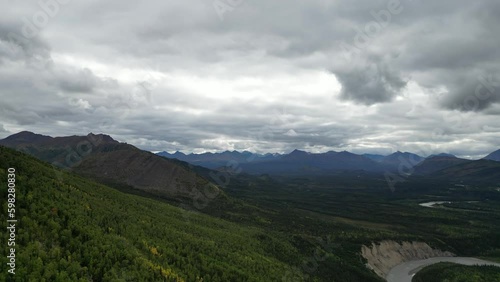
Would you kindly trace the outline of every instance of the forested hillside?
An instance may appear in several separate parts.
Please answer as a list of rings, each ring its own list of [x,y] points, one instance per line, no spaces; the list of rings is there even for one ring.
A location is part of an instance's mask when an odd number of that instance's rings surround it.
[[[16,168],[17,189],[16,194],[17,217],[19,221],[16,250],[16,277],[32,281],[265,281],[280,281],[298,260],[297,250],[284,240],[274,249],[276,253],[270,252],[258,238],[270,236],[260,229],[243,227],[204,215],[192,213],[154,200],[125,194],[74,175],[54,171],[52,167],[26,155],[0,146],[0,178],[4,186],[7,176],[8,167]],[[2,248],[1,268],[6,266],[6,248]],[[6,204],[4,200],[0,220],[6,222]],[[12,277],[6,271],[2,271],[2,282]],[[7,233],[1,232],[1,241],[6,242]],[[2,189],[2,199],[6,198],[6,190]],[[277,260],[277,255],[290,261]]]

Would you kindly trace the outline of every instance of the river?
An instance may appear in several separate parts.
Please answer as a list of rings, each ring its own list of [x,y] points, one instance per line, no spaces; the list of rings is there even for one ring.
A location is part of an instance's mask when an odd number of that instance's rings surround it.
[[[420,203],[419,205],[423,207],[434,207],[435,205],[439,205],[443,204],[448,203],[448,204],[452,202],[446,201],[433,201],[435,202]]]
[[[500,263],[498,263],[482,260],[476,258],[464,257],[437,257],[428,259],[411,261],[400,264],[391,269],[387,276],[387,282],[410,282],[415,274],[420,270],[426,266],[441,262],[450,262],[465,265],[492,265],[500,267]]]
[[[433,208],[437,205],[448,204],[454,203],[455,202],[447,201],[435,201],[431,202],[421,203],[419,205],[423,207]],[[478,201],[467,201],[464,203],[478,203]],[[456,201],[455,203],[457,203]]]

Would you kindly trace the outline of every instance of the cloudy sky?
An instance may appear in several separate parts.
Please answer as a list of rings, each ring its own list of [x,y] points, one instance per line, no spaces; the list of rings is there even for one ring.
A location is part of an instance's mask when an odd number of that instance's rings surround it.
[[[1,0],[0,12],[0,139],[22,130],[54,136],[105,133],[146,150],[195,152],[233,150],[248,150],[258,152],[287,152],[296,148],[310,151],[347,150],[357,153],[389,153],[397,150],[414,152],[424,155],[443,151],[475,159],[500,148],[500,16],[500,2],[496,0],[473,1],[457,0],[358,0],[354,1],[324,0],[293,1],[277,0],[100,1],[56,0],[25,1]]]

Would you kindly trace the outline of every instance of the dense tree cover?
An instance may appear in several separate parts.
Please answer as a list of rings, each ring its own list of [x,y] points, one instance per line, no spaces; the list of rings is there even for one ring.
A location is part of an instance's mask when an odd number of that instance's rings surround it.
[[[265,245],[274,242],[258,240],[262,236],[271,236],[261,229],[244,227],[204,215],[186,211],[158,201],[126,194],[73,175],[54,170],[49,166],[22,154],[0,147],[0,178],[5,185],[7,167],[17,168],[17,216],[19,223],[17,238],[17,259],[16,276],[19,280],[34,281],[279,281],[292,267],[267,251],[279,251],[283,257],[295,258],[299,256],[297,250],[285,241],[280,241],[279,248]],[[2,247],[1,265],[4,271],[6,263],[6,248]],[[6,201],[2,205],[1,221],[6,222]],[[1,241],[6,243],[6,232],[1,232]],[[12,278],[2,270],[3,280]],[[2,189],[2,200],[6,195],[6,189]]]
[[[326,234],[335,238],[336,242],[343,247],[335,253],[352,254],[343,258],[352,257],[362,244],[388,239],[397,241],[412,240],[424,241],[435,247],[450,251],[463,256],[481,256],[493,258],[500,258],[500,193],[497,186],[474,186],[458,187],[453,182],[417,181],[408,181],[397,186],[395,191],[390,190],[385,180],[375,175],[362,176],[346,173],[327,176],[275,177],[254,177],[246,175],[233,179],[226,191],[232,197],[243,199],[249,203],[278,211],[278,214],[260,215],[272,219],[273,228],[292,233],[309,234],[315,236]],[[418,203],[440,200],[457,201],[439,208],[420,207]]]
[[[451,263],[439,263],[424,268],[413,277],[412,282],[487,282],[500,281],[500,268],[493,266],[467,266]]]

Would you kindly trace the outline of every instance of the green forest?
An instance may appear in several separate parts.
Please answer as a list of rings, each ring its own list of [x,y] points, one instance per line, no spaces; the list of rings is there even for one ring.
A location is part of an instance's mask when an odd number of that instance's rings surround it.
[[[297,257],[297,250],[285,241],[277,246],[266,246],[259,239],[270,235],[262,230],[244,227],[225,221],[186,211],[155,200],[124,194],[115,190],[64,172],[55,173],[52,167],[32,158],[10,150],[0,147],[1,161],[0,178],[5,180],[8,166],[17,169],[17,216],[20,222],[17,236],[18,248],[16,276],[26,281],[263,281],[279,281],[291,268],[289,262],[279,260],[278,256],[288,258],[293,264]],[[281,254],[268,253],[269,248],[280,250]],[[2,266],[6,266],[6,257],[2,255]],[[2,232],[2,242],[6,242],[6,233]],[[0,218],[5,223],[5,211]],[[5,188],[1,198],[5,199]],[[7,209],[4,201],[3,212]]]

